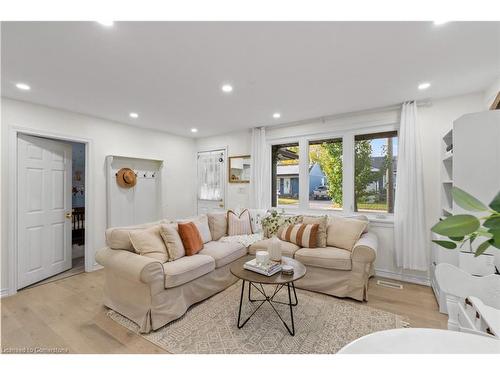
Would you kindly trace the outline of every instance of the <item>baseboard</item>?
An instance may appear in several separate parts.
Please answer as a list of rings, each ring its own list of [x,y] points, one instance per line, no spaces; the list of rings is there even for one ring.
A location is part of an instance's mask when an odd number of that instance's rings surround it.
[[[103,266],[97,263],[95,263],[92,268],[92,272],[95,271],[99,270],[105,267],[103,267]]]
[[[8,294],[8,289],[6,288],[1,290],[0,291],[0,298],[6,297],[10,294]]]
[[[430,279],[424,276],[412,275],[404,274],[397,272],[375,268],[375,275],[379,277],[402,281],[421,285],[430,286]]]

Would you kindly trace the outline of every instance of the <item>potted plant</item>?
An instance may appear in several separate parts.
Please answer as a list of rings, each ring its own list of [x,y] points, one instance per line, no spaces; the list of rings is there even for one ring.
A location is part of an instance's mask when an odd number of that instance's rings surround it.
[[[492,255],[480,257],[489,247],[500,249],[500,191],[494,198],[491,203],[487,206],[473,196],[461,189],[453,187],[451,192],[454,201],[457,205],[466,210],[477,214],[478,216],[470,214],[463,214],[453,215],[441,220],[431,228],[431,231],[440,235],[448,238],[448,240],[433,240],[433,242],[447,249],[463,249],[464,245],[468,244],[468,251],[462,250],[459,257],[460,267],[465,269],[473,274],[482,275],[489,273],[494,269]],[[479,214],[484,214],[484,216],[479,216]]]

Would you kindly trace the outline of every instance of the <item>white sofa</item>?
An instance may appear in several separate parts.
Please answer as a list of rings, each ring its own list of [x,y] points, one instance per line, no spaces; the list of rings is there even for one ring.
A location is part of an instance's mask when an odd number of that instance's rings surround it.
[[[163,263],[159,260],[139,255],[134,252],[128,234],[132,230],[148,228],[160,222],[129,227],[111,228],[106,231],[107,246],[96,253],[96,261],[104,267],[105,279],[104,304],[138,324],[141,332],[145,333],[159,328],[183,315],[192,304],[199,302],[225,289],[238,280],[229,272],[233,261],[267,247],[267,240],[260,241],[247,248],[240,244],[232,242],[212,241],[205,243],[203,249],[196,255],[186,256],[171,262]],[[306,265],[307,271],[306,276],[295,283],[296,287],[342,297],[349,297],[362,301],[367,299],[368,278],[375,259],[377,242],[374,234],[368,232],[362,236],[351,251],[334,248],[302,249],[292,243],[282,242],[283,255],[293,257]],[[211,226],[212,237],[219,239],[221,232],[216,234]]]

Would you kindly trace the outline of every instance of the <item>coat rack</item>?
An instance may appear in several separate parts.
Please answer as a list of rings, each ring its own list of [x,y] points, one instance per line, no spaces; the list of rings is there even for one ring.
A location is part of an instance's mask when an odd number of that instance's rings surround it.
[[[162,192],[161,194],[163,160],[147,159],[112,155],[106,156],[107,182],[107,227],[126,226],[159,220],[162,216],[163,209],[162,204]],[[116,182],[116,174],[122,168],[129,168],[133,170],[137,178],[137,182],[135,186],[130,188],[122,188]]]

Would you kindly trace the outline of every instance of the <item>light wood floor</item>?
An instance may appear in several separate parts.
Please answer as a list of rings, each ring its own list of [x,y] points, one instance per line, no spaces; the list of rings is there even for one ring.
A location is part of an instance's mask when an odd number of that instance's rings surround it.
[[[117,323],[106,317],[106,309],[102,304],[103,270],[90,273],[85,273],[20,291],[16,295],[1,299],[1,344],[3,353],[14,348],[56,348],[72,353],[165,353],[162,349],[126,329]],[[432,290],[428,287],[404,283],[402,291],[376,285],[376,278],[370,281],[369,298],[368,306],[403,315],[412,327],[425,327],[446,329],[447,316],[440,314]]]

